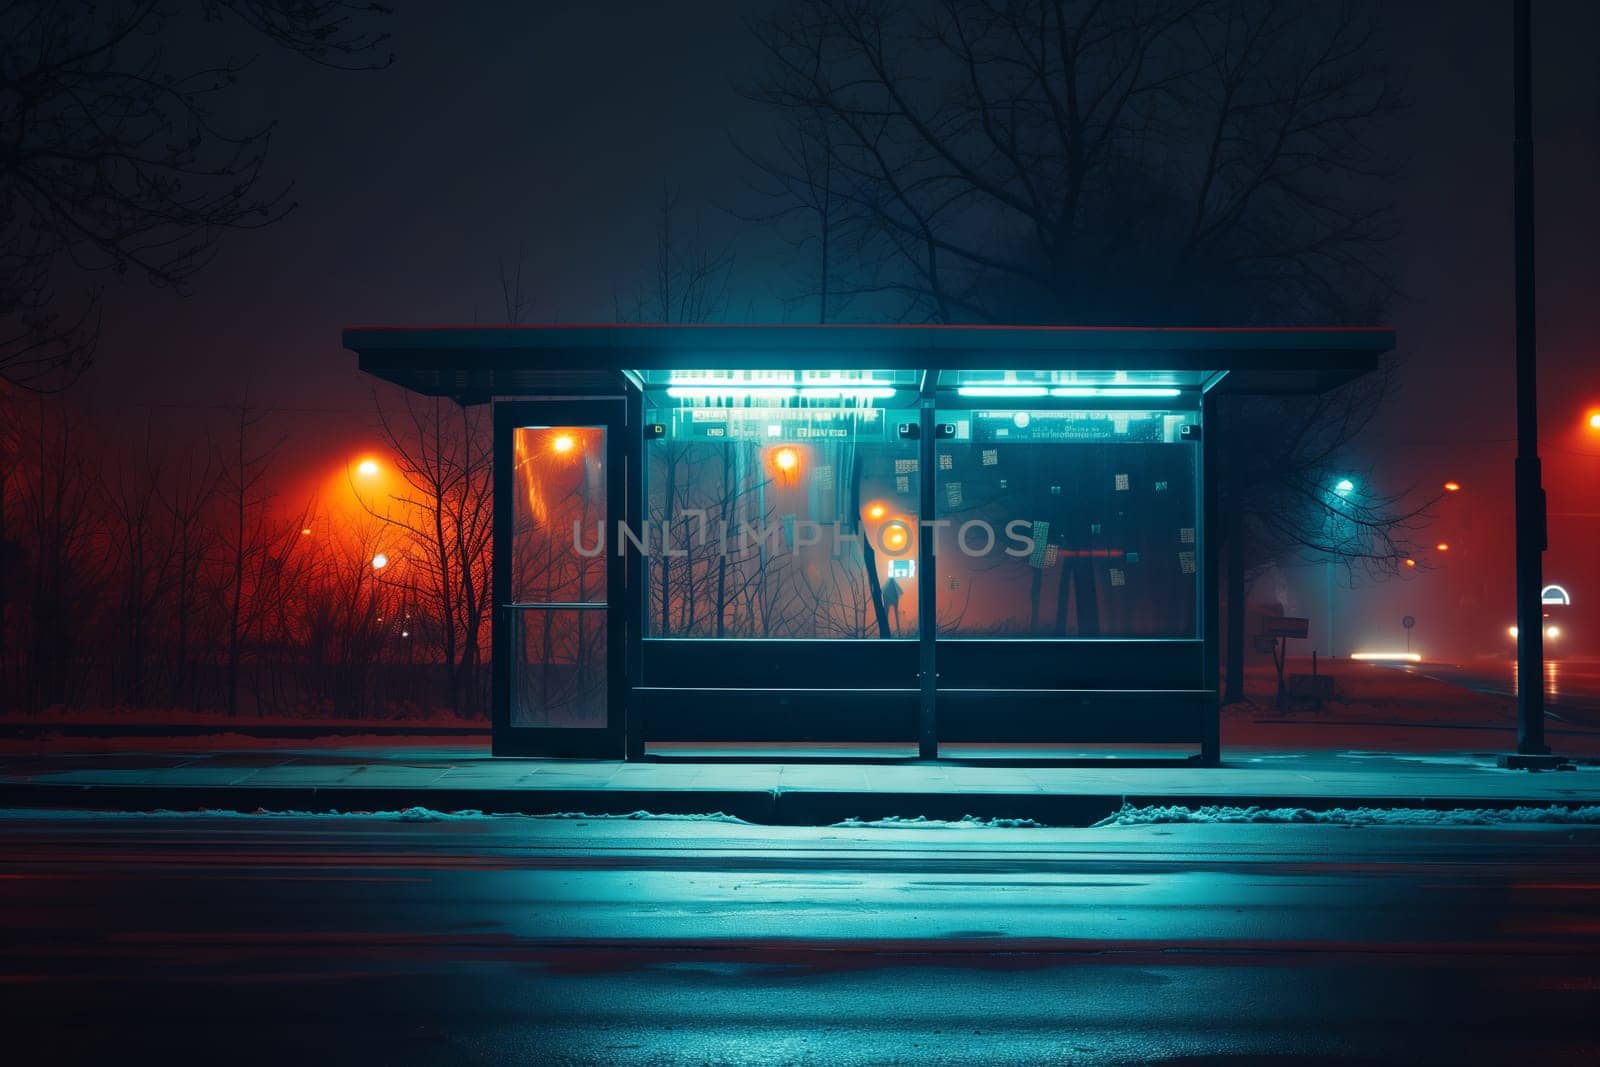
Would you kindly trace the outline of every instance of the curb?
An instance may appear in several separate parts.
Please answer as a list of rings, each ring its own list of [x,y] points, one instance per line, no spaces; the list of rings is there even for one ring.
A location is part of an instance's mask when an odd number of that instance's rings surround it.
[[[1577,808],[1600,800],[1480,797],[1278,795],[1258,796],[1168,794],[1056,794],[985,792],[875,792],[862,790],[526,789],[409,789],[346,787],[249,787],[23,784],[0,785],[0,807],[19,809],[61,809],[136,812],[164,810],[351,812],[403,810],[418,804],[442,811],[477,810],[500,814],[546,815],[571,812],[620,816],[642,810],[658,814],[687,815],[720,812],[763,826],[828,826],[848,819],[925,818],[932,820],[987,819],[1028,819],[1055,827],[1088,827],[1128,806],[1303,808],[1319,812],[1338,808],[1507,809],[1524,806]]]

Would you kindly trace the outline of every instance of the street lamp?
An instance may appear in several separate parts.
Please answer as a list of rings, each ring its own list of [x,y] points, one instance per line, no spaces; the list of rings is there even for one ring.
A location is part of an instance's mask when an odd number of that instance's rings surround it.
[[[1332,557],[1325,562],[1327,584],[1328,652],[1330,658],[1336,658],[1335,633],[1335,577]],[[1356,488],[1356,483],[1351,478],[1345,477],[1334,481],[1333,491],[1339,498],[1347,498]]]
[[[356,465],[356,473],[365,478],[369,478],[374,477],[380,473],[380,465],[373,459],[367,458],[362,460]]]
[[[1596,411],[1589,414],[1586,421],[1589,430],[1600,431],[1600,411]]]

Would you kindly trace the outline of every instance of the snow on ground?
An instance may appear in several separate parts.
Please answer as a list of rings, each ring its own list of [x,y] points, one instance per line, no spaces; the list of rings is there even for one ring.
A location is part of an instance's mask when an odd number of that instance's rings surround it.
[[[1141,807],[1127,806],[1087,828],[1100,829],[1184,824],[1199,825],[1311,825],[1401,827],[1516,827],[1600,825],[1600,805],[1445,809],[1342,807],[1319,810],[1295,807],[1154,805]],[[83,809],[0,809],[0,821],[48,818],[54,820],[236,819],[369,820],[409,823],[494,822],[513,824],[519,821],[623,823],[627,822],[724,824],[782,831],[789,828],[761,826],[721,812],[697,814],[665,814],[640,811],[624,814],[569,812],[547,814],[489,813],[474,809],[445,812],[416,805],[402,810],[375,811],[239,810],[213,809],[124,812]],[[919,831],[973,831],[1065,829],[1026,818],[981,818],[968,815],[956,821],[896,816],[870,820],[851,818],[815,830]]]
[[[962,829],[985,828],[1044,828],[1046,824],[1027,818],[983,818],[967,815],[958,820],[937,820],[921,816],[909,817],[891,816],[874,820],[851,818],[832,824],[831,828],[870,829]]]
[[[698,814],[662,814],[640,811],[624,814],[596,814],[568,812],[546,814],[488,813],[475,809],[445,812],[418,806],[400,810],[374,811],[328,811],[255,809],[251,811],[220,809],[179,810],[167,809],[133,812],[86,809],[0,809],[0,821],[13,818],[30,819],[43,817],[86,820],[169,818],[241,818],[344,819],[382,820],[415,823],[490,820],[607,820],[711,822],[751,825],[744,820],[721,812]]]
[[[1298,807],[1275,808],[1224,806],[1204,806],[1197,809],[1180,806],[1127,807],[1093,825],[1097,827],[1128,826],[1180,823],[1321,824],[1392,826],[1468,826],[1600,824],[1600,806],[1565,807],[1554,805],[1546,807],[1517,807],[1501,809],[1456,808],[1452,809],[1384,808],[1361,807],[1314,810]]]

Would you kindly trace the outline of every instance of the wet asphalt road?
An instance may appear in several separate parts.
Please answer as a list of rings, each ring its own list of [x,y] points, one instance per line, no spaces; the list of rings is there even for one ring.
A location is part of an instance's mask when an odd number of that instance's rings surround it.
[[[1547,713],[1554,723],[1600,729],[1600,660],[1548,660],[1545,665],[1544,689]],[[1399,668],[1477,692],[1514,697],[1517,691],[1516,664],[1512,661],[1478,660],[1466,664],[1426,663]]]
[[[1188,825],[1077,830],[811,830],[708,823],[504,819],[416,824],[369,818],[41,818],[14,813],[0,821],[1,998],[9,1062],[409,1063],[904,1062],[996,1063],[1202,1061],[1298,1056],[1390,1062],[1596,1062],[1600,1053],[1600,828],[1456,829]]]

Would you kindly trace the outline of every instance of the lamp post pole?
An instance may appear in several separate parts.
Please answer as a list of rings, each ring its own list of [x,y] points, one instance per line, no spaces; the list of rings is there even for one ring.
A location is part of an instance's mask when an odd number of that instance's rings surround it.
[[[1546,512],[1538,445],[1534,264],[1534,175],[1531,91],[1531,0],[1514,0],[1514,183],[1516,398],[1518,452],[1515,467],[1515,511],[1518,650],[1518,755],[1531,756],[1548,754],[1544,730],[1542,576],[1542,553],[1546,547]]]
[[[1335,634],[1335,576],[1333,563],[1331,559],[1325,563],[1326,570],[1328,633],[1328,654],[1330,659],[1336,658]]]
[[[1330,659],[1336,658],[1335,633],[1336,608],[1335,603],[1335,581],[1334,560],[1331,555],[1325,562],[1326,569],[1328,633],[1328,655]],[[1345,476],[1333,483],[1332,493],[1343,502],[1357,489],[1355,480]],[[1332,520],[1346,520],[1347,517],[1337,505],[1331,507]],[[1341,527],[1334,536],[1342,538],[1345,530]]]

